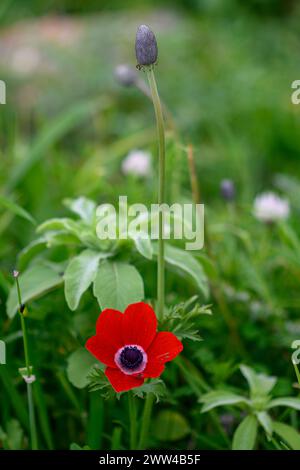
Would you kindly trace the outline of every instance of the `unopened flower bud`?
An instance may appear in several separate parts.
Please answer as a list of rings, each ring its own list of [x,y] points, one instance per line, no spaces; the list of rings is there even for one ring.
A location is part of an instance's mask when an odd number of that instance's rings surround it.
[[[33,383],[36,379],[36,376],[32,374],[29,376],[25,376],[24,374],[23,378],[26,383],[29,384]]]
[[[19,272],[17,270],[13,270],[13,277],[16,278],[19,276]]]
[[[144,65],[148,66],[153,64],[157,61],[158,51],[156,39],[154,34],[148,26],[144,25],[140,25],[137,30],[136,37],[135,48],[137,61],[139,65],[143,66]]]
[[[235,196],[235,186],[232,180],[226,179],[225,179],[221,181],[220,189],[221,195],[225,201],[230,201],[234,200]]]
[[[119,64],[115,69],[115,76],[118,82],[122,85],[127,87],[130,86],[135,85],[137,80],[137,73],[135,69],[130,66],[126,64]]]

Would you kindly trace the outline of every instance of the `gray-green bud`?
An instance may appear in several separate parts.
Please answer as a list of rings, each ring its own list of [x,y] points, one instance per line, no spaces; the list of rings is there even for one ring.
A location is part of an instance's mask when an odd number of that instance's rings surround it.
[[[144,25],[140,25],[137,30],[136,37],[135,48],[138,65],[145,66],[154,64],[157,61],[158,51],[156,39],[154,34],[148,26]]]

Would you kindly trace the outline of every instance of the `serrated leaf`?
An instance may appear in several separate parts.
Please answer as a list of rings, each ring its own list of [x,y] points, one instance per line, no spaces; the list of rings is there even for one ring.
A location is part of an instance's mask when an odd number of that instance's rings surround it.
[[[199,401],[204,404],[201,410],[202,413],[206,412],[216,407],[221,406],[226,406],[236,404],[244,404],[249,405],[250,402],[245,397],[233,393],[228,391],[219,390],[215,390],[207,393],[207,394],[202,395]]]
[[[87,290],[94,280],[96,276],[100,258],[107,258],[107,255],[90,250],[85,250],[70,261],[64,275],[65,286],[64,287],[65,297],[68,305],[71,310],[76,310],[79,304],[82,295]]]
[[[291,449],[296,450],[300,450],[300,434],[292,427],[286,424],[278,422],[273,422],[273,428],[275,433],[277,434],[288,444]]]
[[[39,297],[43,294],[62,283],[62,277],[54,270],[48,266],[40,264],[32,267],[19,276],[19,282],[22,294],[22,301],[25,303]],[[7,315],[11,318],[16,314],[19,305],[16,285],[14,284],[10,291],[7,302]]]
[[[140,398],[144,398],[147,394],[151,393],[154,394],[157,404],[160,400],[160,398],[164,396],[166,392],[166,388],[164,382],[160,379],[155,379],[150,382],[146,383],[145,383],[139,387],[133,389],[132,391],[134,395]]]
[[[96,297],[102,310],[106,308],[113,308],[122,311],[130,304],[140,301],[144,298],[144,288],[142,279],[135,267],[124,263],[106,261],[100,264],[94,283],[93,290]]]
[[[71,443],[70,448],[71,451],[75,451],[80,450],[80,451],[85,450],[91,450],[91,448],[87,445],[85,445],[82,447],[75,443]]]
[[[257,419],[252,415],[248,415],[239,425],[234,434],[233,438],[232,449],[235,450],[252,450],[255,445],[257,434],[257,430],[258,426]]]
[[[93,367],[101,364],[84,348],[80,348],[75,351],[68,357],[67,364],[67,375],[69,380],[75,387],[79,388],[83,388],[88,385],[88,376]]]

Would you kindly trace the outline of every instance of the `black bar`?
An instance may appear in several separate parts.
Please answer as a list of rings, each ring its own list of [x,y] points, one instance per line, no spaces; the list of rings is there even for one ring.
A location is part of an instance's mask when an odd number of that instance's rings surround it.
[[[207,451],[203,450],[195,451],[190,451],[186,450],[180,451],[169,450],[143,451],[71,451],[0,451],[0,467],[7,470],[10,465],[19,464],[33,468],[53,468],[57,464],[69,466],[73,464],[76,466],[82,465],[83,470],[94,468],[100,468],[104,466],[112,468],[117,467],[121,469],[126,468],[134,469],[138,467],[156,466],[163,465],[170,467],[186,465],[191,466],[199,466],[203,468],[211,468],[211,464],[215,464],[224,467],[224,465],[239,465],[245,463],[252,465],[266,465],[271,464],[274,459],[280,465],[299,464],[300,451]]]

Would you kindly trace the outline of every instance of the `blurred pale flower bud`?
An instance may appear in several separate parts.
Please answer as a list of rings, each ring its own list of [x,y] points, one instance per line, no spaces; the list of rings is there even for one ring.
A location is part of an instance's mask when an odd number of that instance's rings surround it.
[[[225,201],[230,201],[234,200],[235,196],[235,186],[232,180],[226,179],[225,179],[221,181],[220,189],[221,195]]]
[[[254,203],[254,209],[253,211],[254,215],[257,219],[267,223],[269,223],[286,219],[289,215],[290,211],[290,208],[288,200],[282,198],[275,194],[271,192],[267,192],[260,195],[255,198]]]
[[[116,65],[115,71],[114,73],[117,80],[121,85],[126,86],[126,87],[135,85],[137,81],[137,73],[135,69],[129,65],[125,64],[121,64],[117,66]]]
[[[154,34],[148,26],[144,25],[140,25],[137,30],[136,37],[135,48],[138,65],[152,65],[157,61],[158,51],[156,39]]]
[[[33,375],[27,376],[24,375],[23,378],[26,383],[29,384],[33,383],[36,379],[36,376],[32,374]]]
[[[122,162],[122,170],[124,174],[131,174],[137,176],[146,176],[150,173],[151,167],[151,157],[149,153],[141,150],[132,150]]]

